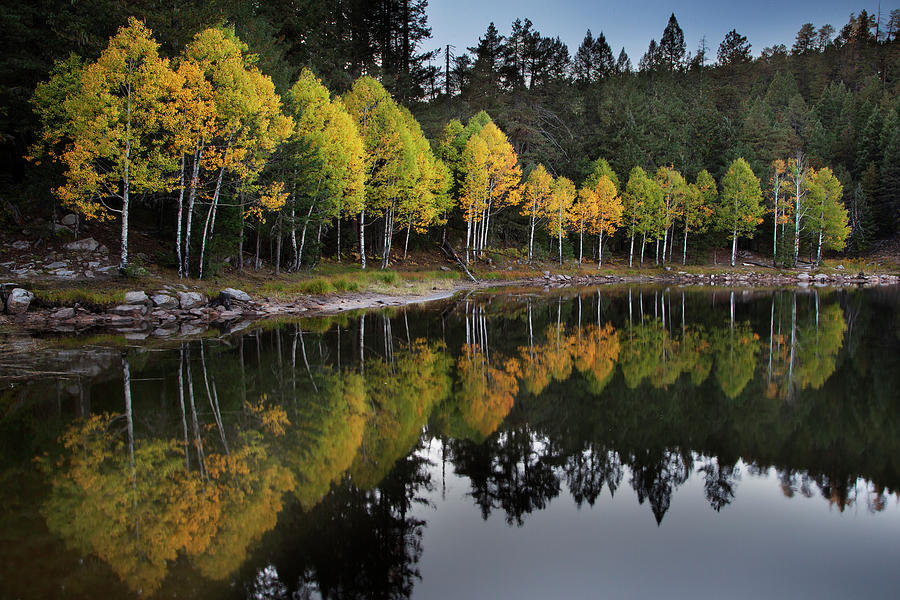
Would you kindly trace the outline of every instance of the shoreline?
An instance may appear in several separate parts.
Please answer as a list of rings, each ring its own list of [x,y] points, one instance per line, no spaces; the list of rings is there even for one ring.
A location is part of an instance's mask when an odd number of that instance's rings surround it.
[[[192,337],[215,327],[225,333],[241,330],[257,321],[280,317],[309,317],[330,316],[347,312],[420,304],[448,299],[461,292],[507,287],[541,288],[545,289],[620,284],[761,288],[786,286],[852,288],[900,285],[900,276],[885,274],[867,275],[745,272],[693,273],[682,271],[663,272],[652,275],[568,275],[544,271],[540,277],[472,282],[458,280],[445,289],[435,286],[423,293],[392,294],[368,291],[299,296],[291,300],[274,300],[265,297],[253,298],[239,290],[228,289],[233,293],[226,304],[196,292],[180,292],[169,289],[151,294],[139,290],[127,293],[125,303],[99,311],[92,311],[78,305],[28,310],[16,315],[0,314],[0,335],[38,336],[53,334],[118,333],[136,341],[149,338]]]

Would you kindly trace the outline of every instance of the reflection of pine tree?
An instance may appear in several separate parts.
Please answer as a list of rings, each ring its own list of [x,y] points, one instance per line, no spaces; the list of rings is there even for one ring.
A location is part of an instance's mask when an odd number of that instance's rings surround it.
[[[659,526],[669,508],[673,491],[687,481],[692,469],[692,457],[677,450],[666,450],[658,456],[648,452],[643,455],[636,456],[632,465],[632,487],[636,491],[640,505],[647,499]]]
[[[721,465],[719,459],[715,457],[698,470],[704,473],[704,488],[707,499],[713,509],[719,511],[734,500],[737,480],[739,479],[739,474],[734,465]]]

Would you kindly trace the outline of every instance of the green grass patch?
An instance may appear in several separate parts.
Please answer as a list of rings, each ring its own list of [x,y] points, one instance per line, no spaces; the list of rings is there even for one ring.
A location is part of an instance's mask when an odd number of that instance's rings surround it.
[[[93,307],[100,308],[123,303],[125,299],[125,290],[117,289],[89,288],[56,288],[58,289],[44,290],[38,289],[34,290],[36,304],[47,306],[71,306],[77,303],[85,307]]]

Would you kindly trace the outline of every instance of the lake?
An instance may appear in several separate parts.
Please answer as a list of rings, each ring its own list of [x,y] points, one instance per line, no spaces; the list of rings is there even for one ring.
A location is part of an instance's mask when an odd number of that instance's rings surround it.
[[[190,597],[205,598],[626,598],[895,597],[900,579],[900,290],[803,288],[758,290],[642,286],[553,290],[510,288],[464,295],[422,307],[256,323],[238,332],[208,332],[202,339],[130,341],[122,335],[48,339],[5,358],[30,374],[9,379],[0,392],[0,598]]]

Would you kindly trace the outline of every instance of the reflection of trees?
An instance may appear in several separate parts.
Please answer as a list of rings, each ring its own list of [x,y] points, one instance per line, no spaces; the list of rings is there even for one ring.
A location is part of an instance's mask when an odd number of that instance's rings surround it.
[[[274,526],[283,493],[293,488],[293,478],[287,470],[269,457],[269,441],[284,429],[283,410],[261,404],[246,407],[248,422],[256,421],[258,429],[236,432],[229,452],[202,452],[203,442],[195,421],[193,445],[197,453],[196,467],[190,468],[186,442],[175,439],[140,439],[135,437],[129,362],[123,358],[125,414],[97,414],[71,425],[62,437],[63,453],[57,462],[43,461],[43,468],[51,475],[52,491],[43,509],[49,526],[79,551],[97,553],[132,589],[153,592],[167,573],[167,566],[182,552],[192,558],[196,566],[209,577],[222,579],[243,563],[249,543]],[[216,436],[226,435],[220,421],[216,419]],[[189,370],[183,352],[181,369]],[[190,403],[197,418],[192,393]],[[184,412],[181,417],[187,431]]]
[[[549,502],[560,493],[560,479],[555,469],[553,457],[549,453],[549,444],[526,427],[518,427],[496,434],[480,445],[462,441],[452,445],[452,459],[458,474],[468,477],[472,488],[470,494],[481,511],[483,518],[487,519],[493,509],[500,509],[505,512],[508,523],[522,525],[526,514],[545,508]]]
[[[670,505],[673,491],[687,481],[692,469],[692,457],[688,454],[675,450],[666,450],[660,455],[656,455],[652,452],[647,452],[633,457],[631,462],[632,478],[631,484],[637,495],[640,504],[648,500],[657,523],[661,524],[662,520]]]
[[[579,508],[586,501],[592,506],[601,492],[605,483],[612,497],[621,483],[624,473],[621,458],[615,451],[596,450],[592,445],[586,449],[573,454],[567,458],[564,467],[568,488]]]
[[[740,477],[739,471],[732,465],[722,465],[717,457],[709,460],[698,470],[704,474],[704,488],[706,497],[712,508],[718,512],[725,506],[731,503],[735,497],[736,485]]]

